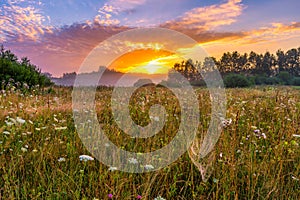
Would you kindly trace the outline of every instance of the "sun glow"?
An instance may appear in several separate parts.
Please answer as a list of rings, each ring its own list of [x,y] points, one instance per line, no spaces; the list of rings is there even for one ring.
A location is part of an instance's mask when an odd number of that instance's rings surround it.
[[[136,73],[152,75],[159,74],[167,74],[170,68],[172,68],[176,62],[179,62],[179,56],[173,53],[163,50],[159,50],[160,45],[157,45],[157,48],[153,49],[138,50],[125,54],[112,63],[109,68],[124,73]]]
[[[166,74],[168,72],[169,68],[169,67],[163,65],[163,63],[160,63],[157,58],[156,60],[153,60],[147,63],[147,64],[136,68],[136,70],[144,73],[146,72],[148,74]]]

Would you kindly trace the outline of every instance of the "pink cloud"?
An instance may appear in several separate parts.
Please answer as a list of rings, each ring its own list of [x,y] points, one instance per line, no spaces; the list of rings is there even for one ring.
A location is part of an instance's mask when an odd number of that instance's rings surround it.
[[[213,5],[205,7],[201,7],[195,8],[185,13],[180,17],[178,19],[169,21],[161,26],[177,30],[192,29],[198,32],[210,31],[217,27],[224,25],[229,25],[237,21],[237,17],[241,14],[244,7],[241,3],[241,0],[228,0],[228,2],[216,5]]]
[[[1,15],[0,16],[0,42],[6,41],[13,37],[15,41],[16,40],[23,41],[27,39],[32,40],[38,40],[40,36],[46,33],[51,33],[53,28],[53,27],[45,25],[47,18],[37,9],[32,6],[23,7],[16,5],[16,1],[9,1],[10,4],[4,6],[0,8]]]

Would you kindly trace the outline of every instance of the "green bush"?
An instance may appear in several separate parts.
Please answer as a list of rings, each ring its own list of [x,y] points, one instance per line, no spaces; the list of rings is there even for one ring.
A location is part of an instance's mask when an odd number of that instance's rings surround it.
[[[2,85],[2,88],[6,88],[7,85],[13,86],[19,88],[27,87],[30,88],[37,86],[41,87],[53,85],[50,79],[41,73],[41,72],[35,65],[31,64],[29,60],[27,58],[23,58],[19,61],[17,57],[9,50],[4,50],[3,46],[1,46],[0,55],[0,81]]]
[[[285,71],[281,71],[283,72],[280,72],[277,76],[282,82],[284,85],[288,85],[292,82],[290,82],[292,78],[292,76],[288,73],[290,72]]]
[[[224,77],[224,83],[225,87],[231,88],[235,88],[240,87],[240,88],[244,87],[248,87],[251,86],[251,83],[245,76],[237,74],[230,74]]]
[[[300,77],[294,77],[291,82],[292,85],[296,86],[300,86]]]

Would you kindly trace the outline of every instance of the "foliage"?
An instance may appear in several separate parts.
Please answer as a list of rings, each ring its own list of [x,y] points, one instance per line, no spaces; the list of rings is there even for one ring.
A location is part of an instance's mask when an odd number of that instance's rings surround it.
[[[284,71],[280,72],[279,73],[277,76],[282,82],[283,84],[288,85],[289,85],[292,77],[289,73],[290,72]]]
[[[294,77],[291,81],[291,85],[300,86],[300,77]]]
[[[253,84],[261,85],[265,84],[270,85],[282,84],[286,85],[293,84],[291,80],[295,77],[300,77],[300,47],[297,49],[291,49],[286,52],[278,50],[275,55],[267,51],[263,54],[260,54],[253,52],[241,54],[236,51],[224,53],[222,57],[218,60],[212,56],[204,59],[203,63],[197,61],[193,61],[190,59],[174,65],[173,69],[185,77],[192,85],[203,86],[205,85],[201,74],[203,73],[207,75],[212,69],[218,69],[224,79],[228,74],[239,74],[248,77],[248,81]],[[169,75],[169,81],[173,80],[174,73],[170,72]],[[247,85],[246,83],[241,85]]]
[[[37,86],[41,87],[48,86],[52,84],[49,78],[42,74],[40,70],[35,65],[31,64],[29,60],[26,57],[21,59],[19,62],[18,58],[9,50],[5,50],[3,46],[1,46],[0,53],[0,82],[2,82],[2,87],[6,87],[8,85],[14,85],[14,87],[21,87],[21,88],[25,87],[33,88],[31,87]]]
[[[248,87],[252,84],[251,83],[245,76],[238,74],[229,74],[224,77],[224,85],[229,88],[235,88],[240,87],[238,88]]]

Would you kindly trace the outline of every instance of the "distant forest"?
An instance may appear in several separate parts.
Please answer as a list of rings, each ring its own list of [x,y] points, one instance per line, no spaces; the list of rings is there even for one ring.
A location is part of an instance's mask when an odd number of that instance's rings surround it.
[[[277,84],[286,85],[300,85],[300,47],[297,49],[293,48],[285,52],[281,50],[277,50],[276,55],[267,52],[263,54],[258,54],[252,51],[248,55],[247,53],[241,54],[236,51],[224,53],[222,57],[218,60],[216,58],[212,57],[205,58],[204,63],[194,62],[191,60],[184,61],[181,63],[176,63],[173,68],[175,70],[180,73],[190,81],[193,85],[200,86],[205,84],[200,74],[198,73],[199,69],[205,71],[208,69],[218,69],[222,77],[223,77],[225,86],[230,87],[246,87],[252,85],[273,85]],[[169,74],[169,83],[172,75],[173,74]]]

